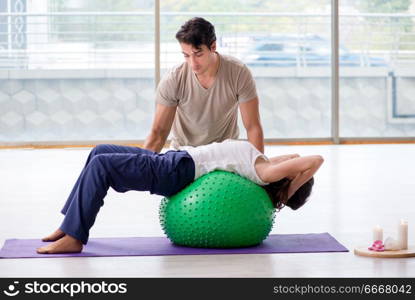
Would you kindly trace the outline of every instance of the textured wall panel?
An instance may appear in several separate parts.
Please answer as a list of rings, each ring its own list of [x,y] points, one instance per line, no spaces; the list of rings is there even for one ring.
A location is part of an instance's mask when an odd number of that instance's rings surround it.
[[[14,142],[106,140],[144,140],[149,132],[154,112],[154,85],[151,79],[140,78],[112,79],[52,79],[0,80],[0,142]],[[255,79],[259,95],[261,118],[266,138],[314,138],[330,136],[331,101],[330,96],[330,80],[326,78],[260,78]],[[366,137],[415,136],[415,124],[409,123],[405,124],[388,122],[387,102],[389,98],[386,78],[341,78],[340,87],[340,132],[342,137]],[[415,114],[415,80],[411,78],[398,79],[397,101],[399,114]],[[247,137],[240,118],[241,138]]]

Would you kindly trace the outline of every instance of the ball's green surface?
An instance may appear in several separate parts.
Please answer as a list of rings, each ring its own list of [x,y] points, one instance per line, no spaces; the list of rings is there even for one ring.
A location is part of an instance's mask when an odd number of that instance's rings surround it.
[[[175,244],[192,247],[221,248],[244,247],[256,245],[262,242],[271,231],[275,215],[275,211],[272,202],[267,193],[263,188],[248,180],[236,174],[223,171],[214,171],[199,178],[178,193],[168,198],[164,198],[161,203],[159,213],[161,226],[169,239]]]

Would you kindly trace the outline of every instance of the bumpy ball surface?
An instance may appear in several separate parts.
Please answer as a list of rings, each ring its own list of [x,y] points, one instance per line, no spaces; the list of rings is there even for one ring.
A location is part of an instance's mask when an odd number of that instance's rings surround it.
[[[159,213],[161,226],[169,239],[175,244],[192,247],[221,248],[246,247],[259,244],[268,236],[274,222],[275,212],[272,202],[265,190],[254,183],[236,174],[222,171],[215,171],[201,177],[178,193],[168,198],[164,198],[161,203]]]

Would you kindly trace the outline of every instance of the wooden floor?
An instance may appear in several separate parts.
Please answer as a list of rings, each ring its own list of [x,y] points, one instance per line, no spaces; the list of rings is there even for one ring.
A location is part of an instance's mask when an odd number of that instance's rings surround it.
[[[312,198],[303,208],[296,212],[286,208],[277,215],[276,223],[272,233],[311,233],[328,232],[349,249],[347,253],[231,255],[132,257],[67,258],[51,259],[0,259],[0,277],[222,277],[415,277],[415,258],[397,259],[383,259],[354,256],[353,251],[354,247],[369,245],[372,237],[372,228],[379,223],[384,229],[384,237],[397,235],[397,225],[401,218],[409,221],[409,244],[415,244],[414,226],[415,222],[415,158],[415,144],[397,145],[382,145],[267,146],[265,151],[268,156],[290,153],[309,154],[322,154],[326,161],[317,175]],[[0,150],[0,243],[9,238],[39,238],[55,230],[62,220],[59,211],[81,169],[90,149],[78,149]],[[158,207],[161,197],[142,192],[129,192],[122,194],[110,190],[91,233],[91,237],[136,236],[164,236],[158,221]]]

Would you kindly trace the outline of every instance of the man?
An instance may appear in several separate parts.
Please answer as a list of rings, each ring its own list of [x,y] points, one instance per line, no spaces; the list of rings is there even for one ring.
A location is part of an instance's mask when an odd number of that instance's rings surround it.
[[[244,126],[247,131],[248,140],[260,151],[264,152],[263,133],[259,113],[259,103],[254,81],[248,68],[240,61],[232,57],[219,54],[216,50],[216,38],[214,26],[203,18],[193,18],[185,23],[177,33],[176,38],[179,42],[186,62],[169,71],[163,78],[158,86],[156,96],[156,110],[150,134],[145,141],[144,148],[154,151],[159,152],[163,147],[172,127],[173,133],[171,147],[177,149],[186,146],[197,146],[222,141],[226,139],[237,139],[239,135],[237,120],[239,107]]]

